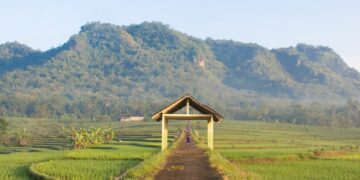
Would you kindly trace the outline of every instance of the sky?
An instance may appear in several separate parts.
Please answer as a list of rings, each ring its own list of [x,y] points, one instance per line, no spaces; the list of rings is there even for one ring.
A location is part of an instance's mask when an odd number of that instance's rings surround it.
[[[216,39],[230,39],[247,43],[256,43],[270,49],[274,48],[294,46],[298,43],[329,46],[339,54],[349,66],[360,70],[360,1],[356,0],[234,0],[110,0],[16,0],[0,0],[0,43],[16,41],[27,45],[35,49],[45,50],[62,44],[79,31],[81,26],[89,22],[97,21],[119,25],[137,24],[146,21],[157,21],[170,25],[171,28],[202,39],[209,37]]]

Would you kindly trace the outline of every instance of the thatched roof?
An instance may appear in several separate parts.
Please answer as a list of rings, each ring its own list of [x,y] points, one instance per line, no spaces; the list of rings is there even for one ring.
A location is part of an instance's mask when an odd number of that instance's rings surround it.
[[[186,95],[181,97],[175,101],[158,112],[154,114],[153,114],[152,118],[153,120],[160,121],[162,118],[162,114],[170,114],[174,113],[179,110],[186,106],[187,100],[189,100],[189,104],[190,106],[198,111],[203,114],[212,114],[215,122],[219,122],[223,121],[223,117],[217,112],[211,108],[203,104],[202,104],[191,96],[187,94]]]

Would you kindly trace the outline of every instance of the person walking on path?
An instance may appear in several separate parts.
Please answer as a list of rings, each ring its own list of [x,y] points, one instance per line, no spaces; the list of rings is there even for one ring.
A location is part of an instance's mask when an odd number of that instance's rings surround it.
[[[187,132],[186,135],[186,144],[189,145],[190,143],[190,139],[191,137],[189,132]]]

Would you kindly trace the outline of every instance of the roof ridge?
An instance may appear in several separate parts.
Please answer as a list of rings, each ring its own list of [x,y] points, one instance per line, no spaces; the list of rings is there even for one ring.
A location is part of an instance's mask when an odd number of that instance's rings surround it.
[[[208,106],[203,104],[192,96],[190,94],[186,93],[186,94],[180,97],[176,100],[160,110],[159,112],[153,114],[152,119],[157,121],[161,120],[162,116],[163,113],[167,113],[171,114],[181,109],[186,106],[186,102],[183,100],[188,99],[189,99],[193,102],[189,102],[190,106],[199,111],[200,113],[205,114],[212,114],[214,117],[214,121],[218,122],[223,120],[223,116],[221,115],[213,109]]]

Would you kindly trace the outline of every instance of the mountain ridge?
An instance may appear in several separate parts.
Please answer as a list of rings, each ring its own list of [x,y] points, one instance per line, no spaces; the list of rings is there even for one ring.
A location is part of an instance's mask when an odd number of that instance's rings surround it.
[[[64,114],[73,114],[90,116],[103,115],[109,115],[115,118],[125,113],[149,114],[162,105],[188,92],[208,104],[225,112],[230,117],[241,108],[247,106],[258,106],[264,103],[274,102],[289,103],[296,101],[319,101],[335,103],[342,103],[349,98],[360,96],[360,73],[349,66],[330,47],[299,44],[294,47],[269,49],[253,43],[243,43],[231,40],[214,40],[210,38],[203,40],[172,29],[167,25],[157,22],[147,22],[126,26],[119,26],[106,23],[93,22],[82,26],[80,31],[59,47],[40,52],[18,43],[7,43],[0,45],[0,106],[10,114],[24,114],[30,116],[49,116],[46,111],[52,112],[52,116],[60,116]],[[11,110],[15,101],[25,101],[23,106],[18,111]],[[112,104],[107,107],[103,104]]]

